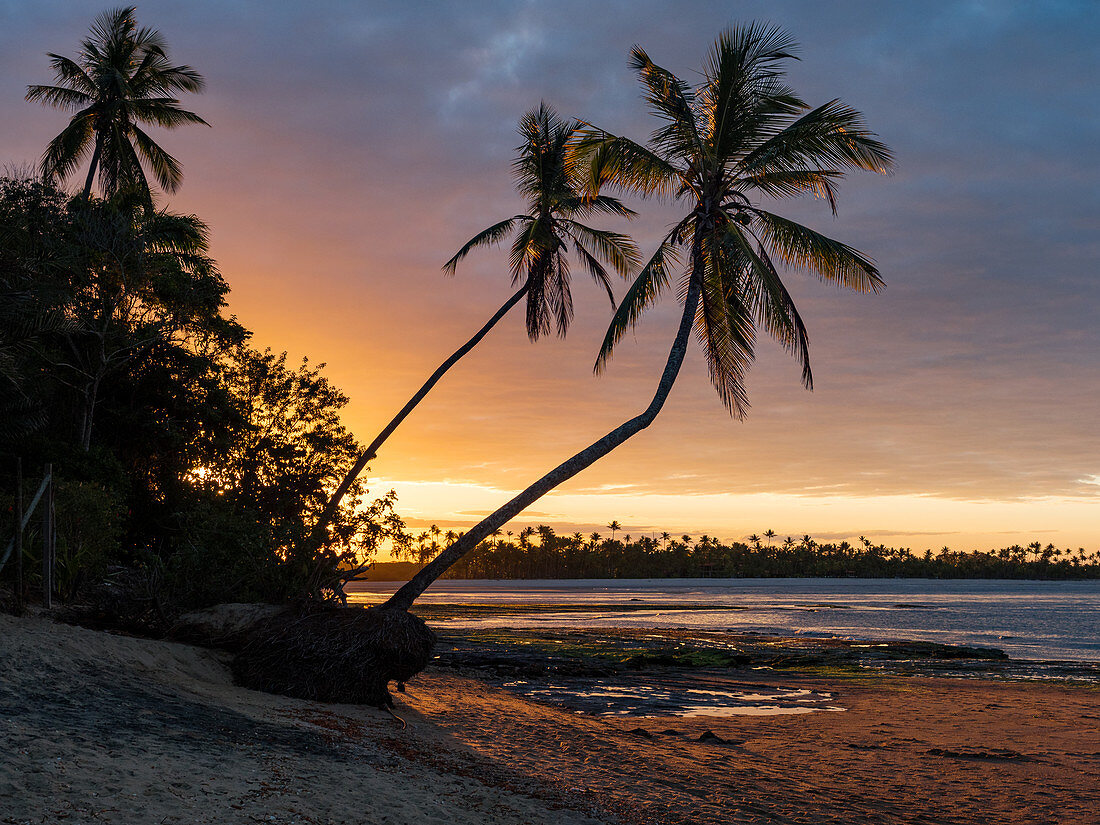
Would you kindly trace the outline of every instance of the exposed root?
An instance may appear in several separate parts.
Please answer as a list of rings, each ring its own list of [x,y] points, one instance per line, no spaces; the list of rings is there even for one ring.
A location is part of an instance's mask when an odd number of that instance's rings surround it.
[[[364,704],[386,709],[394,707],[388,687],[389,681],[404,683],[422,670],[430,659],[436,637],[422,620],[403,610],[376,608],[341,607],[314,612],[277,616],[258,624],[232,664],[238,684],[263,691],[319,701]]]
[[[403,731],[407,726],[407,722],[401,717],[396,714],[392,709],[388,707],[382,708],[400,723]]]

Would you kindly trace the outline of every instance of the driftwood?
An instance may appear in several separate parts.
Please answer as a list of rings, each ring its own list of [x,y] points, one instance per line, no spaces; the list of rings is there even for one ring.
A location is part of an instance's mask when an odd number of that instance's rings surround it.
[[[234,661],[232,668],[238,684],[249,688],[316,701],[363,704],[392,709],[393,701],[388,682],[396,681],[399,691],[404,689],[404,683],[424,669],[430,660],[436,637],[421,619],[403,610],[380,608],[339,607],[306,613],[280,614],[261,621],[247,632],[247,639]]]

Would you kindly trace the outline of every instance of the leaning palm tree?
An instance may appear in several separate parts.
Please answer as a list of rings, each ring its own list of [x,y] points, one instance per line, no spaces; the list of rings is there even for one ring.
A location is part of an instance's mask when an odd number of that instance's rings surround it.
[[[646,145],[590,127],[576,149],[587,161],[590,187],[608,184],[642,195],[661,195],[687,203],[687,215],[673,226],[637,277],[612,320],[596,363],[602,369],[619,339],[670,285],[678,263],[678,293],[684,305],[680,323],[655,393],[648,408],[543,476],[452,544],[391,597],[386,606],[405,610],[436,578],[493,530],[651,424],[666,400],[682,364],[693,328],[703,346],[714,387],[731,413],[742,417],[748,407],[743,378],[753,358],[757,328],[765,330],[802,361],[804,385],[812,387],[806,329],[779,274],[780,264],[862,292],[877,292],[883,284],[872,262],[856,250],[758,206],[750,196],[781,198],[811,192],[826,198],[835,211],[835,184],[847,168],[886,172],[892,165],[891,151],[866,129],[859,113],[836,100],[811,109],[784,82],[780,64],[793,56],[794,42],[778,28],[754,25],[729,30],[719,37],[705,65],[701,84],[694,88],[653,63],[643,50],[635,46],[631,58],[651,110],[663,122]]]
[[[156,30],[137,27],[132,6],[108,10],[95,19],[89,36],[83,40],[77,60],[49,52],[56,85],[28,85],[27,101],[36,101],[74,113],[65,129],[50,142],[39,164],[43,176],[63,180],[71,175],[90,152],[91,156],[83,193],[89,197],[97,171],[103,196],[110,197],[123,188],[135,187],[151,201],[151,192],[142,161],[150,168],[160,188],[174,193],[183,179],[180,162],[158,145],[138,124],[150,124],[170,128],[186,124],[209,124],[196,114],[182,109],[173,94],[179,91],[198,92],[204,87],[203,77],[188,65],[171,65],[163,37]]]
[[[614,297],[604,261],[625,278],[640,264],[635,246],[627,236],[583,224],[578,220],[599,213],[630,218],[635,214],[614,197],[584,193],[568,149],[582,125],[561,119],[545,102],[521,118],[518,130],[523,139],[512,167],[518,191],[528,199],[528,212],[498,222],[474,236],[442,267],[445,273],[453,276],[459,262],[477,247],[494,245],[514,233],[510,258],[512,285],[518,289],[471,339],[444,361],[363,452],[330,499],[313,535],[319,541],[343,496],[390,435],[455,363],[471,350],[518,303],[526,297],[526,329],[532,342],[554,329],[564,337],[573,315],[570,281],[569,251],[573,251],[595,281],[605,290],[614,310]]]

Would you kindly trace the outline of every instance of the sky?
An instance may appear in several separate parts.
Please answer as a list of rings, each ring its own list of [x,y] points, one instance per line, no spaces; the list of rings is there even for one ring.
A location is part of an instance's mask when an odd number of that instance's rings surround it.
[[[984,549],[1034,541],[1100,547],[1100,144],[1100,6],[1093,2],[656,2],[328,2],[272,4],[258,0],[139,3],[138,22],[161,30],[175,60],[199,69],[208,89],[184,101],[213,125],[155,133],[184,166],[184,186],[166,202],[173,211],[199,214],[212,228],[212,251],[232,289],[229,309],[255,333],[254,344],[327,363],[326,374],[352,398],[344,420],[367,443],[439,364],[511,295],[506,249],[477,252],[449,279],[439,267],[476,231],[523,210],[509,175],[519,117],[543,99],[562,113],[641,140],[654,128],[626,60],[633,44],[688,81],[695,79],[717,34],[730,24],[758,20],[781,25],[801,43],[789,81],[812,105],[839,98],[858,109],[899,159],[895,175],[851,175],[841,186],[838,218],[810,197],[772,207],[873,256],[889,287],[880,296],[846,293],[795,273],[787,281],[809,328],[816,389],[801,389],[797,364],[777,347],[763,344],[747,383],[752,407],[746,421],[731,420],[710,385],[701,353],[694,344],[669,401],[654,425],[532,507],[515,522],[590,532],[618,519],[626,532],[707,533],[727,540],[765,531],[830,540],[863,535],[898,547]],[[646,407],[675,333],[678,309],[671,293],[625,338],[606,372],[595,377],[591,366],[611,313],[606,297],[578,270],[573,283],[577,317],[567,339],[526,340],[521,311],[509,316],[449,374],[388,442],[368,472],[373,492],[395,489],[409,526],[468,527],[564,459]],[[0,0],[0,165],[31,166],[65,122],[64,113],[23,102],[27,84],[51,82],[46,51],[72,55],[102,4],[76,0]],[[646,251],[685,206],[631,201],[641,217],[626,228]]]

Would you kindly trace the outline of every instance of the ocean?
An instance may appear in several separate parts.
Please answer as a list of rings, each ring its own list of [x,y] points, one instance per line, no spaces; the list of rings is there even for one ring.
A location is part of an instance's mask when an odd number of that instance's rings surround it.
[[[419,601],[434,604],[545,604],[546,612],[493,615],[491,609],[472,617],[432,620],[439,627],[578,628],[684,629],[867,640],[899,639],[998,648],[1014,659],[1100,663],[1100,581],[929,580],[925,579],[682,579],[616,580],[443,580],[435,582]],[[401,584],[393,582],[359,582],[348,585],[349,601],[363,603],[381,602]],[[570,605],[570,612],[555,611],[554,605]]]

